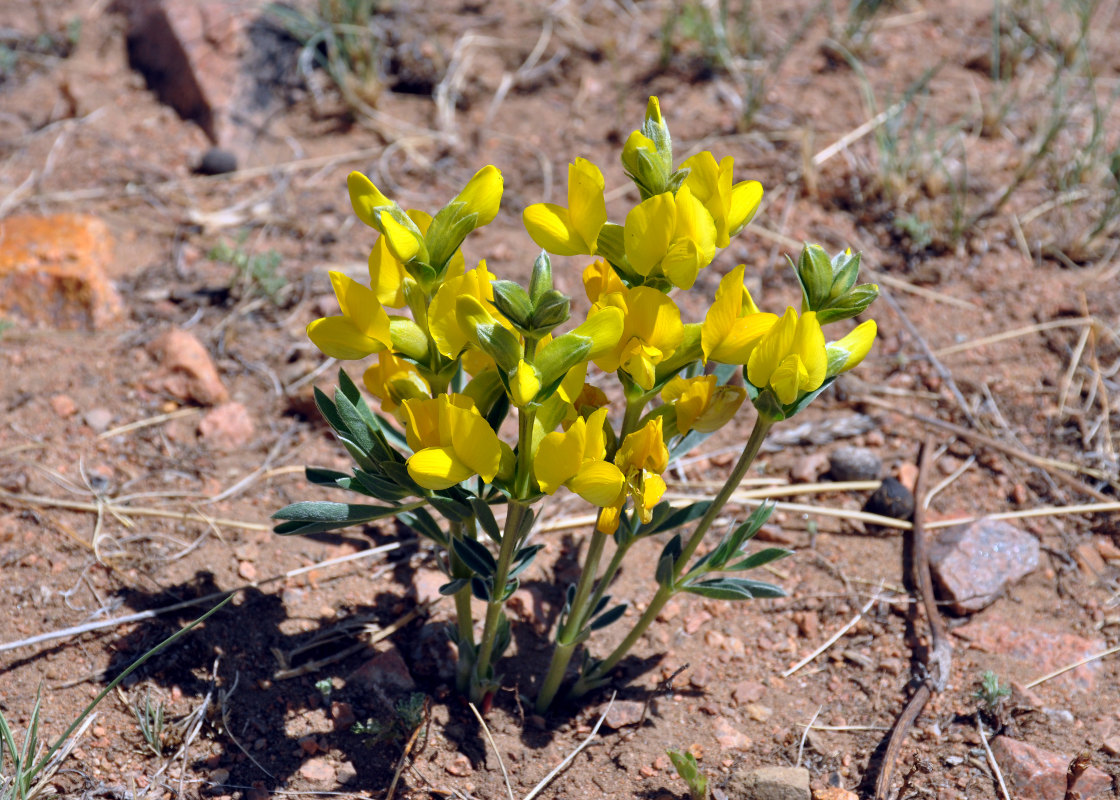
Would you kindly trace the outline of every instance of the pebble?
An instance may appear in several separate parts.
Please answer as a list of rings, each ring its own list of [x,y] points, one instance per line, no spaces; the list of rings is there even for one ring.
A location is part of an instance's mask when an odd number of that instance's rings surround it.
[[[337,774],[334,769],[326,757],[316,757],[308,760],[301,765],[299,769],[300,776],[313,783],[325,783],[333,780]]]
[[[905,462],[899,466],[897,478],[904,487],[912,493],[915,491],[919,470],[918,466],[909,462]]]
[[[754,721],[765,723],[773,716],[773,709],[767,706],[755,703],[748,703],[745,707],[746,714]]]
[[[881,485],[869,498],[864,507],[863,511],[897,519],[910,519],[914,511],[914,496],[903,484],[893,477],[884,478]]]
[[[637,701],[616,700],[611,707],[604,720],[604,725],[608,728],[616,730],[629,726],[636,725],[641,719],[645,703]],[[650,713],[654,713],[655,701],[651,701]]]
[[[882,471],[882,463],[880,458],[870,449],[852,446],[843,446],[833,451],[829,457],[830,475],[834,481],[865,481],[878,479]]]
[[[737,729],[726,719],[722,717],[715,722],[716,740],[722,750],[748,750],[752,745],[751,738]]]
[[[229,401],[229,395],[205,346],[192,334],[179,328],[173,328],[152,342],[150,349],[162,366],[163,375],[155,381],[156,386],[178,398],[192,400],[204,406],[219,405]]]
[[[113,421],[114,415],[109,409],[99,407],[86,411],[83,415],[83,419],[90,429],[99,434],[107,430]]]
[[[413,691],[417,686],[398,648],[394,645],[370,659],[346,678],[346,684],[355,683],[369,687],[376,686],[382,689],[391,689],[405,691]]]
[[[954,635],[966,640],[972,648],[990,653],[1010,656],[1020,662],[1032,674],[1043,675],[1096,654],[1106,648],[1103,639],[1082,637],[1072,633],[1049,630],[1036,625],[1028,629],[1012,619],[989,612],[981,617],[954,629]],[[1097,660],[1082,665],[1051,680],[1047,686],[1064,686],[1068,689],[1078,689],[1090,693],[1095,690],[1097,678],[1102,669],[1101,661]]]
[[[212,769],[209,775],[209,777],[212,783],[222,787],[229,779],[230,775],[230,770],[223,768]]]
[[[56,415],[61,418],[67,418],[74,415],[78,409],[74,400],[66,394],[55,394],[49,400],[49,404]]]
[[[810,800],[809,771],[804,768],[782,767],[764,767],[744,772],[739,772],[732,775],[724,789],[731,800]]]
[[[829,456],[821,451],[815,451],[810,454],[801,458],[790,470],[790,478],[793,483],[815,483],[829,468]]]
[[[1112,778],[1096,767],[1090,766],[1071,788],[1075,794],[1067,793],[1067,771],[1072,758],[1066,755],[1051,752],[1005,736],[998,736],[991,741],[991,749],[1014,796],[1019,800],[1060,800],[1073,796],[1086,800],[1103,800],[1111,795]]]
[[[1036,569],[1039,563],[1040,549],[1037,539],[1005,521],[983,519],[946,529],[930,547],[929,560],[932,575],[940,597],[950,602],[950,610],[957,614],[966,614],[980,610],[995,601],[1007,587]]]
[[[250,443],[254,439],[255,427],[247,406],[236,402],[228,402],[213,408],[202,417],[199,424],[199,432],[203,440],[213,449],[225,451],[237,450]]]
[[[684,629],[687,634],[695,634],[704,624],[712,619],[712,615],[703,608],[689,615],[684,624]]]
[[[1104,740],[1101,749],[1107,754],[1111,756],[1120,756],[1120,736],[1114,736]]]
[[[736,685],[732,693],[732,698],[736,704],[740,706],[756,702],[761,699],[765,692],[766,687],[761,683],[754,681],[743,681]]]
[[[459,753],[451,763],[447,764],[444,768],[447,773],[456,777],[464,777],[473,773],[473,768],[469,759],[466,755]]]
[[[355,723],[356,717],[351,704],[346,702],[332,701],[330,707],[330,714],[336,730],[346,731]]]
[[[356,778],[358,773],[354,764],[350,761],[344,761],[339,767],[336,773],[336,781],[340,784],[347,784]]]
[[[817,789],[812,792],[812,800],[859,800],[859,795],[851,791],[838,786],[830,786]]]
[[[195,169],[196,173],[203,175],[216,175],[230,173],[238,169],[236,154],[222,148],[212,147],[205,153]]]

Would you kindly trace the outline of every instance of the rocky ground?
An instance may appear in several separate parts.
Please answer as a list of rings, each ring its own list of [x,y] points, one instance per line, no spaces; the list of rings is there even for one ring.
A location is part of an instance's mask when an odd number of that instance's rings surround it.
[[[260,797],[303,795],[500,798],[526,795],[585,740],[590,740],[540,797],[686,797],[665,750],[691,751],[718,798],[823,798],[882,797],[995,798],[1046,799],[1115,797],[1120,768],[1120,519],[1118,461],[1120,334],[1116,171],[1117,3],[974,3],[736,4],[689,2],[384,2],[373,17],[374,41],[344,41],[351,71],[339,89],[334,51],[299,44],[324,29],[313,14],[228,2],[50,0],[0,6],[0,586],[0,709],[21,744],[40,698],[39,738],[52,742],[125,665],[234,590],[231,604],[111,692],[44,787],[70,797]],[[434,550],[394,522],[310,538],[274,536],[268,515],[291,501],[329,496],[304,482],[304,464],[346,469],[349,462],[312,405],[312,386],[332,392],[336,373],[303,334],[308,321],[336,310],[326,270],[363,274],[372,234],[351,215],[344,176],[359,168],[406,207],[436,208],[487,162],[502,168],[506,188],[501,215],[468,242],[467,261],[524,280],[536,251],[519,222],[526,204],[563,197],[567,162],[581,154],[604,167],[612,219],[631,205],[616,154],[652,94],[659,95],[681,155],[704,148],[735,156],[737,176],[758,178],[768,191],[759,216],[699,280],[695,298],[711,296],[721,275],[739,263],[770,304],[792,301],[797,289],[783,258],[808,241],[860,250],[884,294],[873,309],[881,337],[867,362],[776,435],[728,512],[740,515],[762,488],[783,501],[761,538],[796,551],[771,571],[789,598],[736,605],[693,598],[672,603],[604,691],[543,719],[524,705],[549,657],[546,638],[588,532],[579,501],[560,498],[541,519],[542,555],[511,602],[515,641],[486,731],[449,687],[451,661]],[[905,516],[928,439],[926,534],[939,603],[932,618],[908,576],[914,557],[907,523],[860,517],[862,508]],[[747,420],[671,468],[672,497],[710,495],[738,455]],[[613,594],[644,608],[660,540],[636,547]],[[558,259],[557,287],[578,296],[580,259]],[[905,711],[921,691],[932,695],[914,720]],[[705,304],[694,298],[683,310],[699,320]],[[943,675],[930,664],[950,647]]]

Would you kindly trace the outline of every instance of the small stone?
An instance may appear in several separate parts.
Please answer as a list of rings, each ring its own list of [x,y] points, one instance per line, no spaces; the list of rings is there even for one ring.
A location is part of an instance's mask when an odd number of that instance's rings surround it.
[[[657,616],[657,620],[661,622],[669,622],[680,614],[680,604],[675,600],[671,600],[666,603]]]
[[[1026,630],[1017,622],[989,612],[982,617],[954,629],[953,634],[969,642],[970,647],[986,652],[1010,656],[1018,661],[1033,674],[1044,675],[1073,663],[1081,661],[1101,652],[1107,646],[1102,639],[1090,639],[1063,631],[1052,631],[1036,625]],[[1095,691],[1097,678],[1101,671],[1101,660],[1092,660],[1051,680],[1048,684],[1090,692]],[[1032,704],[1037,707],[1037,699]]]
[[[818,612],[809,610],[810,611],[800,611],[792,613],[792,618],[797,626],[802,637],[812,640],[816,638],[819,632],[820,624]]]
[[[636,725],[641,719],[645,704],[637,701],[616,700],[611,707],[604,720],[604,725],[608,728],[616,730],[629,726]]]
[[[394,645],[370,659],[346,678],[346,684],[354,683],[368,687],[406,691],[413,691],[417,686],[397,647]]]
[[[995,601],[1008,586],[1033,571],[1039,564],[1039,544],[1035,538],[1005,521],[982,519],[971,523],[955,526],[944,531],[930,547],[929,561],[932,575],[940,597],[950,602],[950,610],[958,615],[980,610]]]
[[[863,510],[867,512],[897,519],[910,519],[914,511],[914,498],[912,493],[901,483],[893,477],[884,478],[881,485],[869,498],[865,505]]]
[[[722,750],[745,750],[750,748],[752,744],[750,737],[740,731],[730,724],[726,719],[721,717],[715,724],[716,740]]]
[[[309,755],[313,755],[320,751],[319,743],[314,735],[301,737],[298,741],[298,743],[302,752]]]
[[[239,564],[238,570],[238,574],[244,579],[251,582],[256,580],[258,572],[255,566],[252,562],[244,561]]]
[[[109,429],[114,417],[113,413],[109,409],[99,407],[86,411],[83,415],[83,419],[90,429],[99,434]]]
[[[473,768],[469,759],[466,755],[459,753],[450,764],[445,765],[445,770],[451,775],[457,777],[463,777],[473,773]]]
[[[712,615],[703,608],[689,615],[684,624],[684,629],[687,634],[695,634],[704,624],[712,619]]]
[[[222,786],[228,782],[230,775],[230,770],[223,768],[212,769],[209,775],[210,781],[218,786]]]
[[[242,448],[254,439],[255,427],[248,409],[242,403],[228,402],[213,408],[202,417],[199,424],[199,432],[202,438],[212,449],[230,451]]]
[[[108,227],[99,218],[81,214],[58,214],[50,216],[24,215],[12,216],[0,222],[0,311],[16,314],[34,324],[60,329],[105,328],[115,323],[123,316],[123,302],[108,277],[108,269],[113,260],[113,242]]]
[[[439,592],[439,588],[448,583],[450,579],[440,570],[421,567],[413,574],[412,588],[418,602],[435,602],[442,597]]]
[[[344,785],[357,778],[357,770],[354,764],[350,761],[344,761],[339,767],[336,773],[336,779],[337,783]]]
[[[1067,771],[1072,759],[1068,756],[1051,752],[1005,736],[998,736],[991,741],[991,749],[1015,797],[1019,800],[1059,800],[1071,796],[1078,796],[1083,800],[1102,800],[1111,795],[1112,778],[1099,769],[1091,766],[1082,774],[1071,789],[1077,794],[1067,794]]]
[[[765,686],[759,682],[753,681],[745,681],[736,685],[732,693],[732,697],[735,703],[740,706],[756,702],[761,699],[765,692]]]
[[[780,767],[764,767],[746,772],[734,773],[725,788],[730,800],[810,800],[809,771],[804,768]]]
[[[61,418],[67,418],[74,415],[78,409],[74,400],[67,395],[63,394],[56,394],[49,399],[49,403],[54,413]]]
[[[815,451],[810,454],[799,459],[790,471],[790,478],[793,483],[802,483],[807,484],[817,482],[821,476],[829,469],[829,456],[821,451]]]
[[[897,478],[902,485],[912,493],[915,491],[919,470],[918,466],[910,462],[905,462],[899,466]]]
[[[300,775],[310,782],[319,784],[326,783],[333,780],[336,776],[336,772],[326,757],[318,757],[310,759],[303,763],[299,769]]]
[[[351,704],[346,702],[332,701],[330,707],[330,715],[333,721],[335,729],[343,731],[348,730],[356,722],[356,717]]]
[[[775,525],[766,524],[760,528],[755,537],[756,541],[769,543],[789,547],[793,546],[797,544],[797,537],[791,532],[786,531]]]
[[[833,451],[829,457],[829,469],[830,475],[834,481],[867,481],[879,479],[882,469],[882,462],[874,452],[866,448],[851,446],[843,446]]]
[[[749,703],[745,707],[745,711],[750,718],[755,721],[765,723],[773,716],[773,709],[767,706],[755,703]]]
[[[238,168],[236,155],[230,151],[216,147],[212,147],[205,153],[195,169],[196,173],[203,175],[217,175],[235,172]]]
[[[812,795],[812,800],[859,800],[859,795],[851,791],[838,786],[829,786],[813,790]]]
[[[1100,552],[1092,543],[1085,542],[1075,547],[1073,554],[1074,558],[1085,577],[1091,584],[1100,580],[1107,570],[1107,566],[1103,557]]]
[[[160,363],[164,374],[156,382],[157,387],[166,391],[178,398],[192,400],[202,405],[219,405],[228,401],[229,395],[205,346],[191,333],[174,327],[152,343],[151,350]]]
[[[1101,749],[1110,756],[1120,756],[1120,736],[1113,736],[1103,741]]]

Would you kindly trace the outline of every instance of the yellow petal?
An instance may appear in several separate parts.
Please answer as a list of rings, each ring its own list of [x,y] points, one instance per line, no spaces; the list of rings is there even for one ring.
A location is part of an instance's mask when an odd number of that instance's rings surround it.
[[[403,282],[407,274],[403,265],[390,253],[386,236],[379,236],[370,253],[368,261],[370,284],[381,304],[391,308],[403,308],[405,304]]]
[[[798,398],[800,387],[806,382],[807,372],[806,368],[799,355],[791,354],[784,359],[774,371],[770,379],[770,385],[780,402],[784,405],[789,405]]]
[[[848,334],[838,341],[828,345],[828,349],[837,349],[846,352],[846,358],[840,365],[838,369],[829,369],[832,374],[849,370],[858,365],[868,354],[874,342],[877,332],[877,323],[873,320],[867,320],[859,325]]]
[[[420,450],[408,459],[407,466],[409,474],[416,483],[425,488],[435,490],[448,489],[477,473],[459,460],[451,447],[431,447]]]
[[[393,202],[383,195],[364,174],[354,171],[349,174],[347,181],[348,190],[352,206],[356,214],[362,222],[369,226],[380,230],[380,215],[378,210],[392,206]]]
[[[514,404],[519,407],[524,407],[534,400],[541,387],[540,373],[531,365],[521,359],[514,373],[510,378],[510,390]]]
[[[591,349],[587,357],[591,360],[599,358],[604,354],[615,349],[623,332],[624,324],[624,318],[621,310],[613,307],[608,307],[591,312],[586,321],[575,328],[572,333],[589,338],[592,342]]]
[[[603,295],[614,293],[627,293],[627,288],[606,260],[600,259],[587,266],[582,273],[583,283],[587,297],[593,303],[597,303]]]
[[[392,256],[402,263],[408,263],[420,253],[421,243],[415,232],[398,221],[387,211],[381,211],[380,220],[387,246]]]
[[[583,252],[587,254],[594,254],[598,233],[607,220],[604,192],[605,185],[603,175],[597,166],[584,158],[577,158],[569,167],[569,179],[568,196],[570,220],[586,248]]]
[[[693,428],[704,433],[712,432],[722,427],[733,418],[746,397],[745,388],[732,386],[721,386],[715,388],[706,407],[694,422]]]
[[[587,255],[591,252],[572,224],[569,209],[550,203],[539,203],[527,207],[523,213],[523,224],[530,236],[537,245],[550,253],[567,256],[583,254]]]
[[[618,496],[625,483],[625,477],[616,465],[603,461],[586,461],[574,476],[567,481],[568,488],[590,504],[600,507],[611,505]]]
[[[626,317],[626,330],[634,333],[667,356],[681,344],[684,336],[684,329],[681,321],[680,310],[670,298],[655,289],[648,287],[638,287],[630,291],[628,300],[629,312]]]
[[[624,243],[626,255],[635,272],[647,277],[661,261],[668,249],[676,223],[676,207],[672,193],[666,192],[649,198],[631,209],[626,219],[624,229]]]
[[[752,220],[760,205],[763,194],[763,188],[760,182],[752,180],[738,183],[732,188],[731,201],[731,206],[728,213],[728,231],[730,235],[734,235],[740,231]]]
[[[494,165],[488,165],[476,173],[453,202],[464,202],[465,206],[461,214],[478,213],[478,219],[474,227],[482,227],[493,221],[499,209],[503,191],[504,180],[501,173]]]
[[[642,477],[640,492],[635,498],[636,506],[643,523],[648,523],[651,518],[651,509],[658,503],[665,492],[667,487],[661,476],[655,473],[645,472]]]
[[[787,307],[786,313],[770,329],[753,350],[747,363],[747,378],[756,387],[763,388],[770,384],[772,375],[784,358],[789,354],[797,323],[796,314],[792,307]]]
[[[813,391],[820,387],[826,375],[828,360],[825,344],[825,339],[815,312],[809,311],[804,313],[798,321],[793,342],[791,346],[792,352],[798,355],[807,373],[799,385],[800,391]]]
[[[442,445],[439,432],[440,424],[440,410],[445,398],[405,400],[401,406],[401,417],[404,421],[407,443],[414,452],[430,447],[437,447]]]
[[[484,418],[476,412],[472,409],[450,408],[451,426],[451,443],[457,458],[486,481],[492,481],[500,468],[502,451],[499,438]]]
[[[367,336],[357,329],[350,318],[343,316],[332,316],[312,321],[307,328],[307,335],[319,350],[329,357],[345,360],[354,360],[363,358],[386,348],[383,343]]]
[[[585,427],[583,419],[577,419],[568,432],[557,432],[549,433],[540,441],[534,461],[534,473],[541,490],[549,494],[554,493],[578,471],[582,457]]]

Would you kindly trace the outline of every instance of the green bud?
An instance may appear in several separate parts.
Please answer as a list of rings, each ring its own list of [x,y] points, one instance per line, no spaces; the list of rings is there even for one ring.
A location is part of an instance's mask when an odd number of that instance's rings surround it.
[[[394,351],[416,361],[423,361],[428,358],[429,348],[428,338],[423,329],[412,320],[405,317],[390,317],[390,335]]]
[[[815,244],[806,244],[801,252],[795,269],[803,294],[802,311],[817,311],[827,303],[833,286],[833,271],[831,259],[823,248]]]
[[[533,305],[527,292],[517,283],[506,280],[495,280],[491,282],[494,294],[494,305],[509,321],[519,328],[526,329],[530,327],[530,323],[533,312]]]
[[[537,300],[531,316],[531,328],[538,334],[548,332],[568,319],[570,315],[570,298],[562,293],[554,289],[549,289],[540,296]]]
[[[534,263],[530,282],[529,295],[534,304],[538,303],[540,298],[543,293],[553,288],[552,277],[552,266],[547,252],[542,250]]]
[[[817,312],[818,322],[822,325],[854,317],[866,310],[879,295],[879,287],[874,284],[863,284],[856,286],[834,301],[829,301],[825,308]]]
[[[494,359],[499,368],[507,373],[515,369],[522,356],[522,348],[517,336],[501,325],[494,323],[477,324],[476,334],[479,347]]]
[[[833,275],[830,299],[834,299],[847,292],[854,285],[858,275],[861,258],[861,254],[857,252],[853,254],[849,249],[833,257],[831,261]]]
[[[588,358],[593,344],[592,338],[571,333],[567,333],[552,340],[537,353],[534,363],[540,372],[542,385],[547,389],[555,390],[555,386],[567,375],[568,371]]]

